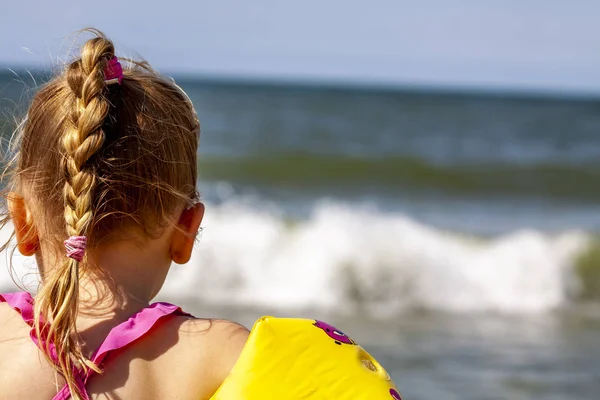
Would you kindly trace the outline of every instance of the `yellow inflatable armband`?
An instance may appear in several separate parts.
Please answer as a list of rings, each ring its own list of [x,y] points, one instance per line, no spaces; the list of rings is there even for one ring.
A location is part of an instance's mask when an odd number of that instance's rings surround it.
[[[326,400],[402,400],[399,392],[387,373],[379,363],[345,334],[331,326],[321,321],[301,319],[284,319],[264,316],[255,323],[247,342],[236,364],[227,378],[210,400],[298,400],[303,399]]]

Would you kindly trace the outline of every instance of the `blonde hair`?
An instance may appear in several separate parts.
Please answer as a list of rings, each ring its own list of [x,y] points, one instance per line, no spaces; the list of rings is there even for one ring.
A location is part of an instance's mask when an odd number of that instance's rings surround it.
[[[68,236],[87,236],[89,250],[118,229],[134,224],[149,233],[166,226],[177,209],[196,200],[196,156],[200,129],[197,117],[190,100],[181,89],[152,70],[147,63],[130,61],[125,66],[121,85],[106,85],[104,72],[107,62],[115,56],[113,43],[99,31],[89,30],[95,36],[83,45],[80,56],[65,67],[64,71],[41,87],[33,99],[24,122],[17,133],[18,152],[14,158],[8,188],[20,193],[28,204],[36,204],[42,211],[35,215],[36,230],[43,230],[43,237],[64,254],[62,243]],[[87,262],[65,257],[63,264],[42,275],[42,283],[35,300],[35,329],[41,350],[57,371],[64,377],[74,399],[83,398],[76,384],[74,368],[100,370],[85,355],[80,344],[76,327],[80,275]],[[52,361],[51,344],[55,347],[58,362]],[[8,215],[4,215],[3,222],[8,222]]]

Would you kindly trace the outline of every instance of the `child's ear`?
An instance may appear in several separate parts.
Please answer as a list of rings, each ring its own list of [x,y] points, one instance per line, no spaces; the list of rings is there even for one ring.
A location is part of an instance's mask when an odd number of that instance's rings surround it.
[[[7,203],[9,214],[13,224],[17,241],[17,246],[20,253],[25,256],[32,256],[39,250],[39,237],[29,210],[22,196],[10,191],[7,197]]]
[[[204,204],[200,203],[196,203],[195,205],[182,211],[178,223],[178,229],[174,231],[171,242],[170,251],[171,259],[178,264],[184,264],[188,262],[191,256],[196,236],[203,218],[205,210]]]

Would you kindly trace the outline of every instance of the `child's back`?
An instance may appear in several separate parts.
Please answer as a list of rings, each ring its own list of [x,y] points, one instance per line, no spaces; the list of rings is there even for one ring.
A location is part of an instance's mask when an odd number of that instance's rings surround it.
[[[159,292],[172,262],[188,262],[205,208],[197,200],[196,177],[199,124],[190,100],[178,87],[154,73],[144,64],[133,64],[123,73],[111,43],[100,34],[85,44],[81,56],[36,94],[19,134],[7,201],[9,213],[3,222],[13,222],[20,253],[36,256],[42,282],[35,298],[26,293],[0,294],[0,399],[105,399],[208,399],[230,371],[246,341],[247,329],[227,321],[196,319],[173,305],[149,302]]]
[[[195,319],[187,316],[172,316],[165,321],[158,323],[143,339],[121,349],[110,352],[102,364],[103,374],[92,374],[85,386],[90,399],[207,399],[212,395],[231,369],[245,342],[247,335],[246,329],[228,321]],[[0,319],[3,323],[0,329],[0,371],[0,399],[54,399],[58,392],[65,384],[63,379],[57,376],[55,371],[41,356],[38,349],[29,336],[30,329],[12,308],[5,303],[0,305]],[[106,329],[100,324],[81,335],[86,343],[101,342]]]

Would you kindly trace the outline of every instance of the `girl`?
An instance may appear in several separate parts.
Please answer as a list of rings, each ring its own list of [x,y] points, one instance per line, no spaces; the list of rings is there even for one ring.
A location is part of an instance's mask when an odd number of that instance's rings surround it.
[[[149,305],[160,289],[172,263],[187,263],[205,210],[196,191],[196,155],[200,129],[196,113],[186,94],[178,86],[154,72],[146,63],[130,61],[123,70],[110,40],[96,30],[95,37],[85,43],[80,56],[37,92],[19,131],[7,198],[8,212],[3,221],[13,224],[19,252],[26,256],[35,256],[42,281],[34,299],[26,292],[0,295],[0,399],[209,399],[231,370],[247,338],[248,330],[232,322],[196,319],[166,302]]]

